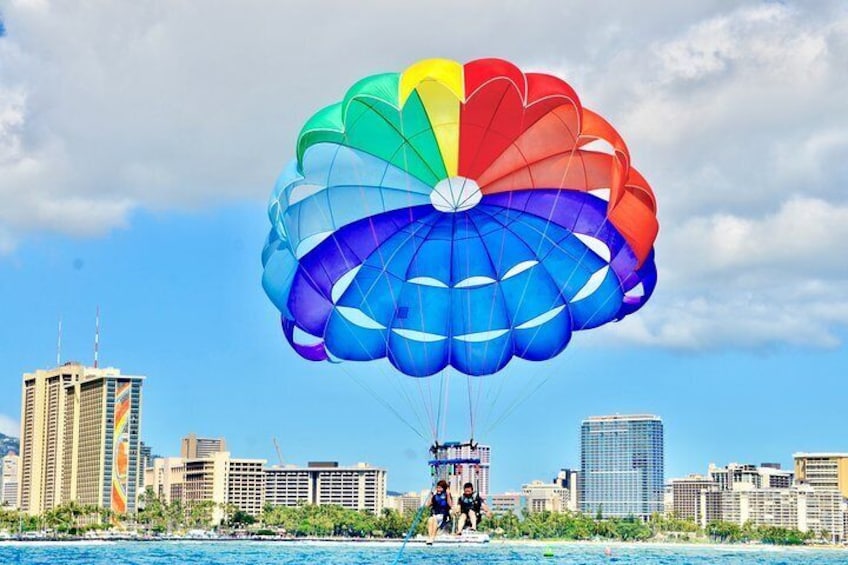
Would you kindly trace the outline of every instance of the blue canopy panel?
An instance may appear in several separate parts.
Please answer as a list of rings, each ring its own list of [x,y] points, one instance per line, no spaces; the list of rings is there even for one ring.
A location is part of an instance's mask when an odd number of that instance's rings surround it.
[[[650,260],[634,275],[635,260],[623,238],[605,221],[605,202],[589,194],[555,190],[535,190],[505,199],[500,195],[486,196],[477,207],[454,213],[441,213],[428,204],[397,209],[350,222],[336,230],[298,260],[290,244],[273,229],[266,245],[266,291],[293,327],[324,347],[328,356],[344,360],[368,360],[386,357],[401,371],[412,376],[432,375],[449,365],[469,375],[491,374],[503,368],[514,355],[536,361],[552,358],[565,348],[573,330],[593,328],[620,317],[639,306],[625,294],[636,284],[653,288],[645,283],[655,271]]]

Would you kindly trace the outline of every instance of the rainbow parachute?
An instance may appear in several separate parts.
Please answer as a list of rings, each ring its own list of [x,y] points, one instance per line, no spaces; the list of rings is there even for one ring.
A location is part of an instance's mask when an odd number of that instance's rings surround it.
[[[278,179],[269,208],[272,227],[263,254],[265,292],[280,311],[285,338],[300,355],[311,360],[372,360],[386,357],[399,371],[414,376],[432,375],[449,365],[470,376],[496,373],[515,356],[534,361],[549,359],[565,349],[573,331],[596,327],[635,312],[649,299],[657,280],[652,247],[658,231],[654,196],[646,180],[631,166],[628,150],[618,133],[601,117],[583,107],[571,86],[551,75],[523,72],[507,61],[484,58],[463,65],[452,60],[423,60],[404,71],[367,77],[350,88],[343,100],[316,113],[304,126],[297,141],[297,156]]]

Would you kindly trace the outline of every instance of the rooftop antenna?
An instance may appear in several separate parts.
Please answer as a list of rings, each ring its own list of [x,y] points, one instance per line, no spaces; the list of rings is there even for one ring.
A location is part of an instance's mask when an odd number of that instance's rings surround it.
[[[58,323],[57,348],[56,363],[57,367],[61,366],[61,353],[62,331],[62,318],[60,315]]]
[[[272,437],[272,439],[278,458],[280,466],[284,466],[284,460],[279,446],[276,437]]]
[[[99,341],[100,326],[99,309],[99,304],[96,309],[96,325],[95,329],[94,352],[94,368],[98,368]]]

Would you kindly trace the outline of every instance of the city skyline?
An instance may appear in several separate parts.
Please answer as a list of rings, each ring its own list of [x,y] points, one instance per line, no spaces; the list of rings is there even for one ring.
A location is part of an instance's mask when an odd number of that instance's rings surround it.
[[[417,495],[388,496],[387,470],[364,462],[341,466],[335,461],[309,461],[305,467],[284,462],[280,451],[278,463],[269,465],[267,459],[236,457],[227,450],[226,438],[199,437],[193,431],[180,439],[180,457],[154,456],[142,470],[142,449],[150,457],[150,448],[140,443],[138,428],[141,422],[141,384],[145,377],[125,375],[118,369],[67,364],[22,375],[22,410],[25,414],[20,474],[17,455],[3,457],[0,484],[3,502],[35,516],[70,501],[104,507],[119,514],[132,513],[142,488],[165,503],[206,504],[213,523],[219,523],[235,509],[257,517],[266,505],[297,506],[305,500],[317,505],[334,504],[379,514],[383,507],[406,508]],[[434,448],[433,456],[448,464],[432,480],[449,473],[454,491],[466,480],[477,481],[477,490],[502,512],[574,511],[623,518],[634,515],[646,521],[659,514],[693,521],[704,528],[714,520],[796,528],[803,532],[829,532],[835,542],[843,539],[847,520],[845,495],[848,491],[848,452],[794,452],[794,471],[780,470],[780,463],[729,463],[723,468],[710,463],[706,476],[694,474],[666,481],[664,474],[664,429],[661,417],[651,414],[589,416],[581,422],[581,471],[562,469],[552,481],[531,480],[515,490],[492,494],[488,489],[491,446],[449,443]],[[124,471],[113,471],[119,464],[119,438],[124,438]]]
[[[725,459],[709,457],[699,459],[696,464],[684,463],[673,472],[665,472],[666,479],[690,475],[704,469],[711,468],[716,461],[731,463],[739,461],[749,465],[771,465],[775,461],[784,468],[792,467],[793,454],[806,451],[819,452],[840,452],[839,446],[833,447],[825,446],[814,449],[809,448],[810,442],[794,446],[788,452],[766,453],[764,457],[756,457],[742,453],[737,456]],[[506,485],[498,481],[492,492],[511,492],[523,481],[543,479],[547,481],[548,477],[560,469],[571,465],[580,468],[579,441],[580,431],[575,433],[578,438],[578,451],[573,458],[565,461],[550,469],[540,469],[534,472],[515,475],[516,479]],[[201,446],[189,448],[187,443],[196,433],[181,431],[178,439],[170,438],[172,443],[176,443],[176,448],[169,451],[156,445],[147,445],[157,453],[166,457],[181,453],[185,456],[185,449],[205,449]],[[359,462],[366,461],[373,464],[376,459],[359,455],[354,448],[348,458],[340,457],[335,453],[318,451],[316,455],[309,455],[297,460],[303,463],[309,460],[336,459]],[[273,444],[271,450],[265,450],[261,447],[254,453],[239,453],[239,455],[265,459],[271,462],[277,462],[279,456]],[[204,438],[204,442],[221,442],[226,448],[227,434],[225,429],[219,433],[217,438]],[[417,489],[418,485],[405,485],[392,484],[390,490],[405,492]],[[102,374],[121,374],[120,369],[102,365],[98,372]],[[579,429],[578,423],[600,417],[596,415],[588,415],[574,421],[575,429]],[[68,361],[59,367],[51,367],[47,372],[69,366],[81,366],[75,362]],[[600,418],[628,417],[619,411]],[[141,439],[143,444],[145,438],[142,425]],[[391,465],[377,463],[381,466],[391,469]],[[291,463],[291,459],[285,457],[285,464]],[[44,369],[33,369],[34,372],[44,372]],[[6,434],[18,438],[18,434]],[[276,438],[271,437],[272,445]],[[94,367],[86,366],[86,370]],[[499,474],[496,469],[495,478]],[[181,435],[188,432],[188,436]],[[162,445],[168,445],[167,441]]]
[[[768,461],[757,461],[748,456],[738,459],[744,463],[728,460],[724,468],[716,467],[713,460],[709,461],[706,475],[710,477],[710,481],[718,481],[718,484],[728,484],[732,481],[748,482],[754,480],[749,477],[759,477],[758,473],[766,472],[770,478],[771,484],[761,485],[784,488],[791,482],[791,477],[795,474],[791,471],[780,471],[782,464],[773,462],[777,459],[773,457]],[[63,373],[67,373],[65,386],[69,386],[68,393],[72,395],[76,389],[78,395],[81,380],[88,380],[92,383],[103,380],[104,384],[109,379],[115,379],[129,383],[134,381],[141,382],[144,377],[122,375],[120,370],[113,367],[90,367],[71,362],[66,362],[58,367],[47,369],[36,369],[31,373],[24,373],[24,383],[30,383],[30,388],[38,380],[48,383],[51,376],[56,378]],[[693,472],[694,467],[688,468],[684,474],[664,474],[664,430],[661,417],[655,415],[614,413],[616,414],[597,416],[599,415],[589,416],[583,419],[580,432],[584,445],[579,461],[582,468],[586,452],[585,443],[590,425],[601,426],[594,432],[605,432],[605,424],[612,424],[614,428],[621,422],[628,422],[632,421],[638,424],[643,421],[648,424],[655,423],[659,425],[658,439],[660,447],[660,466],[658,471],[660,478],[660,483],[670,487],[674,481],[702,478],[698,471]],[[211,438],[207,437],[200,437],[193,431],[179,439],[179,458],[184,461],[191,459],[204,458],[215,452],[228,452],[226,437]],[[625,449],[623,444],[613,451],[609,451],[609,447],[598,447],[592,448],[597,452],[591,464],[596,466],[599,462],[604,466],[605,457],[599,457],[605,453],[611,457],[610,462],[614,465],[618,465],[612,461],[618,460],[621,450],[635,449],[635,444]],[[265,457],[258,457],[248,454],[250,461],[264,461],[268,467],[298,467],[297,463],[286,461],[282,458],[282,452],[275,449],[276,459]],[[483,482],[477,482],[483,492],[495,492],[495,489],[488,489],[489,477],[490,446],[479,446],[486,452],[483,460],[485,469]],[[144,451],[150,458],[152,447],[144,444],[137,432],[133,441],[139,442],[139,466],[144,460]],[[526,472],[521,481],[531,481],[539,484],[539,477],[546,477],[546,470],[535,474]],[[540,483],[547,485],[559,484],[564,480],[561,474],[567,469],[561,466],[560,474],[551,481],[544,480]],[[498,492],[507,493],[514,493],[516,488],[516,482],[505,488],[501,488]],[[153,457],[168,460],[175,460],[174,456],[169,453],[151,455]],[[798,457],[806,455],[806,451],[796,451],[791,454],[797,468]],[[835,453],[840,456],[846,457],[836,451],[830,450],[815,452],[823,456],[828,456]],[[396,492],[409,492],[416,489],[395,486],[392,490]],[[57,490],[60,486],[64,491],[68,491],[67,476],[64,481],[65,485],[61,486],[62,481],[56,484]],[[73,431],[65,431],[65,441],[78,433]],[[351,461],[356,461],[357,465],[364,464],[366,459],[354,457]],[[25,405],[29,406],[28,396],[25,391],[21,400]],[[31,424],[43,427],[46,416],[41,416],[38,424]],[[137,475],[141,478],[144,474],[144,470],[140,467]],[[458,478],[452,481],[457,484],[467,480]],[[727,469],[734,469],[732,479],[728,474]],[[140,405],[133,404],[133,410],[140,411]],[[52,457],[61,457],[61,449]],[[456,473],[468,473],[460,467]],[[69,443],[75,449],[76,439]],[[451,457],[459,456],[460,451],[456,451]],[[651,430],[643,430],[639,433],[646,434]],[[277,448],[276,438],[271,438]],[[38,457],[48,457],[46,452]],[[48,393],[41,392],[42,396],[46,397]],[[49,414],[51,409],[47,406],[46,410]],[[646,448],[647,444],[639,448],[640,450]],[[757,483],[755,488],[760,488],[761,484]],[[66,445],[64,449],[67,453],[69,449]],[[721,471],[725,475],[715,475]],[[109,429],[102,433],[110,434]],[[845,471],[848,477],[848,464]],[[337,458],[334,454],[330,458]],[[848,463],[848,456],[844,459]],[[585,482],[578,485],[585,486]],[[71,387],[72,382],[77,383]],[[309,461],[309,466],[314,462]],[[240,454],[243,458],[246,454]],[[68,494],[62,495],[67,498]],[[612,432],[619,431],[611,429]],[[51,386],[42,384],[41,386]],[[54,411],[59,409],[54,407]]]
[[[326,5],[305,6],[301,25],[282,35],[276,26],[290,16],[286,6],[236,10],[192,3],[177,11],[138,6],[40,7],[40,3],[11,3],[0,14],[0,202],[0,364],[0,432],[20,433],[20,375],[56,363],[59,320],[62,324],[61,361],[94,362],[95,311],[100,307],[100,365],[146,375],[143,439],[159,453],[178,453],[178,437],[187,432],[226,438],[232,452],[275,461],[275,437],[286,460],[364,460],[390,469],[390,489],[415,490],[428,484],[427,456],[432,440],[473,440],[493,446],[493,492],[524,483],[528,468],[545,481],[559,468],[579,465],[579,421],[593,414],[660,413],[666,425],[666,476],[683,476],[707,462],[778,460],[788,468],[793,451],[844,451],[848,315],[845,263],[834,257],[847,237],[848,210],[843,189],[847,158],[843,27],[848,24],[845,3],[755,2],[736,5],[709,0],[651,11],[635,4],[612,11],[592,3],[542,3],[489,10],[473,3],[450,7],[452,18],[409,5],[366,18],[349,6],[332,8],[338,18],[361,22],[354,41],[348,32],[317,42]],[[280,331],[279,314],[262,292],[260,255],[267,232],[266,197],[293,151],[300,125],[318,109],[339,99],[355,80],[373,73],[399,70],[427,56],[461,60],[501,56],[524,68],[556,74],[574,86],[584,104],[609,119],[627,141],[634,163],[655,188],[661,228],[655,249],[660,281],[650,304],[626,320],[574,338],[566,351],[544,365],[514,359],[500,374],[472,381],[454,371],[427,381],[401,380],[388,363],[311,364],[292,353]],[[425,411],[446,387],[449,409],[444,419]],[[476,401],[480,419],[470,422],[461,408]],[[100,32],[106,25],[119,28],[126,42]],[[587,19],[605,22],[604,28],[583,25]],[[433,25],[444,43],[434,47]],[[421,21],[416,31],[401,24]]]

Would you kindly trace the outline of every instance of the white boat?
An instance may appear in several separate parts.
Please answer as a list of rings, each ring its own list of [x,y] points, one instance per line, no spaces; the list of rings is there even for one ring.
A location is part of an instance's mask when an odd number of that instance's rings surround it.
[[[216,539],[220,538],[220,535],[213,531],[208,530],[196,529],[186,531],[185,538],[193,540],[203,540]]]
[[[490,536],[486,533],[466,529],[459,535],[444,533],[437,534],[434,543],[439,545],[446,544],[482,544],[490,542]],[[423,543],[428,542],[428,536],[418,535],[413,541]]]

